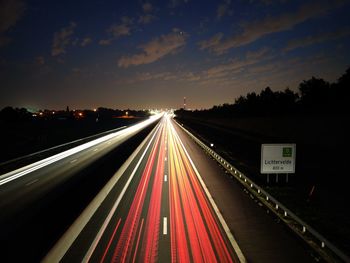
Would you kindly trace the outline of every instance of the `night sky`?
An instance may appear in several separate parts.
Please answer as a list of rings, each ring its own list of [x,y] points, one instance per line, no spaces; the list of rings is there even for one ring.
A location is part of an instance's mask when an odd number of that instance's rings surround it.
[[[92,109],[100,106],[121,109],[180,108],[186,95],[189,108],[208,108],[218,104],[231,103],[239,96],[253,91],[258,92],[268,86],[273,90],[283,90],[288,87],[296,91],[300,82],[313,76],[321,77],[330,82],[336,81],[350,65],[350,1],[238,0],[206,1],[182,0],[146,1],[99,0],[95,1],[40,1],[0,0],[0,109],[6,106],[57,109],[73,108]]]

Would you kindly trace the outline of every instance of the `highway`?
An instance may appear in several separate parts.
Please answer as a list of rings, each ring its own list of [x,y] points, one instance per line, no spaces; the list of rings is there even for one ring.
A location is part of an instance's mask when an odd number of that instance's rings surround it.
[[[66,228],[65,224],[71,224],[74,219],[70,218],[80,211],[72,211],[88,200],[93,198],[88,191],[94,190],[94,184],[98,186],[104,180],[106,169],[112,170],[111,176],[117,168],[118,161],[110,162],[110,158],[115,158],[116,150],[125,142],[134,137],[149,126],[154,125],[159,121],[161,115],[157,115],[128,127],[124,127],[114,132],[39,161],[8,173],[0,175],[0,244],[1,249],[0,262],[9,262],[26,260],[27,262],[36,261],[38,256],[44,256],[47,251],[40,251],[45,249],[43,244],[52,246],[49,241],[45,239],[47,235],[53,236],[58,234],[59,228]],[[111,165],[105,164],[106,159]],[[23,253],[16,253],[18,249]],[[60,212],[66,210],[66,214]]]
[[[244,192],[241,186],[228,177],[219,166],[204,153],[181,129],[167,113],[159,123],[95,198],[45,257],[42,262],[214,262],[313,262],[314,260],[308,248],[304,245]]]

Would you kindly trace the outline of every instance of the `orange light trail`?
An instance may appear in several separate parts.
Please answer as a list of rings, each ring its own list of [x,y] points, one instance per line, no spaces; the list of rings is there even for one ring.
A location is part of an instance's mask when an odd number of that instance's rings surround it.
[[[170,205],[172,214],[170,220],[172,237],[171,242],[172,262],[186,262],[190,259],[195,262],[234,262],[227,243],[224,238],[223,233],[220,229],[207,199],[195,173],[194,169],[189,161],[179,137],[171,123],[168,129],[169,145],[168,143],[169,153],[169,165]],[[187,233],[188,241],[185,240],[184,233]]]

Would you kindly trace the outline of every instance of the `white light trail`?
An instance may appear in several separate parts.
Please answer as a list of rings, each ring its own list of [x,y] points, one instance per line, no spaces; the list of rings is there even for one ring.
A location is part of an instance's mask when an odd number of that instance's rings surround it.
[[[0,186],[5,184],[14,180],[37,170],[58,161],[73,155],[89,148],[95,146],[99,144],[118,137],[120,139],[131,136],[157,120],[163,115],[158,113],[157,115],[152,116],[148,119],[122,130],[107,135],[94,140],[75,147],[73,148],[52,156],[39,161],[34,163],[18,169],[2,175],[0,175]]]

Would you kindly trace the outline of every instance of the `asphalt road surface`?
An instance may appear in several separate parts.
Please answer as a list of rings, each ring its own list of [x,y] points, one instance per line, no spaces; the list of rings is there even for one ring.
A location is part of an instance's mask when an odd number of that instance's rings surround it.
[[[44,262],[216,262],[313,262],[314,260],[308,248],[273,217],[249,197],[243,190],[241,186],[227,176],[220,167],[191,140],[172,119],[171,115],[165,114],[160,122],[96,197],[44,259]]]
[[[94,196],[89,197],[89,191],[93,190],[98,193],[105,183],[98,188],[98,184],[111,177],[119,165],[117,161],[112,162],[117,158],[122,158],[119,150],[125,150],[125,142],[135,137],[159,120],[160,116],[157,116],[129,127],[125,127],[112,133],[60,153],[24,167],[0,176],[0,262],[38,262],[47,252],[57,239],[56,235],[61,235],[80,213],[78,209],[85,202],[84,208]],[[110,175],[105,170],[111,170]]]

